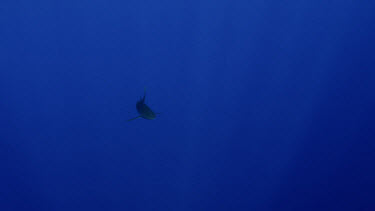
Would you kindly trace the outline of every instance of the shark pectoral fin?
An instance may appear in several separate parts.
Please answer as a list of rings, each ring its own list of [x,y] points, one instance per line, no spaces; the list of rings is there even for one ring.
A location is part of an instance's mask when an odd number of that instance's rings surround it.
[[[137,116],[137,117],[127,120],[130,121],[140,118],[142,116]]]

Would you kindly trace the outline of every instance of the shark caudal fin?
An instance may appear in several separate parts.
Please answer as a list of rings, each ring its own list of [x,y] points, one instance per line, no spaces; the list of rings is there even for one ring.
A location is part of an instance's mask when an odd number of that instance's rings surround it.
[[[146,87],[144,87],[144,95],[142,101],[143,99],[143,103],[145,101],[146,93]]]
[[[141,117],[142,116],[138,116],[136,117],[128,120],[128,121],[132,121]]]

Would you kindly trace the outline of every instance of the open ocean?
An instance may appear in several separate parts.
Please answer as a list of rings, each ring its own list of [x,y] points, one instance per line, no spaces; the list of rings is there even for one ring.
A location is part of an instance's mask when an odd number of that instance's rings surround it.
[[[69,0],[59,1],[37,0],[1,0],[0,5],[0,211],[237,211],[375,211],[375,1],[327,0],[302,1],[228,0],[173,1],[169,0]],[[145,103],[157,114],[154,120],[141,119],[128,120],[137,116],[136,103],[144,94],[145,89],[146,93]]]

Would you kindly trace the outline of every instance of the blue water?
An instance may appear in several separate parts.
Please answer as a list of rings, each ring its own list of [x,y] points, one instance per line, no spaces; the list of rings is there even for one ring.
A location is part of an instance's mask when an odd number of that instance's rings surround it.
[[[0,211],[130,210],[196,211],[219,210],[352,210],[375,211],[375,134],[374,129],[375,111],[375,1],[260,1],[206,1],[118,1],[93,0],[89,1],[31,1],[5,0],[0,3]],[[138,116],[134,103],[142,97],[146,86],[146,104],[159,114],[155,120],[138,119],[130,122],[126,120]]]

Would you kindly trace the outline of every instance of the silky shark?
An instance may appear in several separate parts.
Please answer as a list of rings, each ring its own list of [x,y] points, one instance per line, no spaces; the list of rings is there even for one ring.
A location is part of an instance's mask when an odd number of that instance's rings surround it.
[[[140,115],[136,117],[128,120],[129,121],[131,121],[139,118],[143,118],[149,120],[155,119],[157,114],[159,114],[160,113],[155,113],[145,104],[146,90],[145,88],[143,98],[140,99],[136,104],[136,108],[139,114]]]

